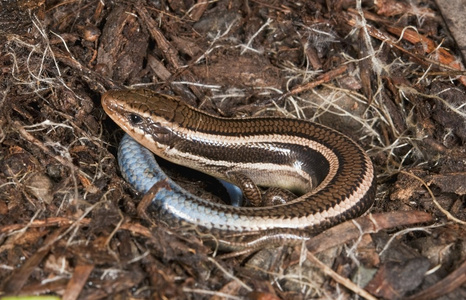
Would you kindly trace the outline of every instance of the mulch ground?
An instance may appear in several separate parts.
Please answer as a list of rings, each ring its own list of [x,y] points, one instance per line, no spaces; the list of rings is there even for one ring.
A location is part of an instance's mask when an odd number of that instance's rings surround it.
[[[459,52],[433,1],[289,1],[168,1],[2,1],[0,12],[1,69],[0,124],[0,295],[53,295],[68,299],[346,299],[360,296],[367,299],[466,299],[466,207],[466,77]],[[272,115],[303,118],[333,127],[357,140],[369,153],[377,170],[377,199],[369,214],[327,230],[301,246],[272,247],[250,254],[221,260],[197,235],[140,218],[136,207],[143,197],[121,178],[116,161],[116,149],[123,132],[103,113],[99,98],[106,90],[144,87],[183,98],[188,103],[219,116],[231,117]],[[188,190],[205,195],[208,191],[198,191],[202,180],[169,166],[167,172]]]

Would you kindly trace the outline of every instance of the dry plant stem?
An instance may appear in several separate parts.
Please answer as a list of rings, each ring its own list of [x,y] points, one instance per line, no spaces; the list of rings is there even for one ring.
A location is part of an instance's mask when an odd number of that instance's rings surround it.
[[[399,88],[400,91],[405,94],[411,94],[416,95],[430,99],[434,99],[440,102],[448,109],[457,114],[463,118],[466,118],[466,112],[464,111],[463,111],[466,105],[466,103],[462,103],[462,104],[456,107],[452,105],[447,101],[444,99],[438,96],[440,94],[434,95],[422,93],[415,89],[410,87],[404,86]]]
[[[208,6],[209,2],[210,1],[204,0],[197,0],[196,3],[188,12],[189,15],[193,21],[198,21],[204,13]]]
[[[387,29],[390,32],[405,39],[413,44],[422,43],[425,47],[425,52],[429,54],[435,52],[436,52],[438,62],[442,64],[442,66],[449,69],[452,68],[455,70],[461,70],[462,66],[456,58],[444,48],[439,45],[436,45],[436,43],[427,37],[414,30],[410,28],[403,28],[388,26]]]
[[[436,299],[453,291],[458,288],[462,285],[466,283],[466,261],[464,261],[459,268],[454,271],[442,280],[438,282],[434,285],[416,294],[405,299],[409,300],[425,300]]]
[[[410,172],[402,171],[400,172],[402,173],[412,177],[421,182],[422,185],[426,188],[432,199],[432,200],[436,206],[441,212],[445,214],[448,219],[453,221],[462,225],[466,225],[466,222],[461,220],[457,218],[452,215],[439,204],[430,188],[428,186],[426,182],[419,177]]]
[[[243,49],[242,50],[239,55],[243,55],[247,50],[254,52],[257,51],[251,47],[251,45],[253,42],[253,41],[261,31],[262,31],[273,22],[272,21],[269,17],[266,22],[253,34],[249,40],[246,45],[241,45]]]
[[[33,254],[27,260],[20,268],[16,269],[10,278],[3,283],[3,292],[7,294],[20,292],[31,274],[48,253],[53,244],[59,237],[66,228],[59,228],[48,235],[44,242],[44,246],[39,249]]]
[[[5,226],[0,228],[0,234],[10,234],[15,231],[20,230],[27,226],[28,228],[55,227],[66,228],[72,225],[88,226],[91,221],[89,218],[84,218],[77,220],[67,218],[59,217],[55,217],[53,218],[47,218],[43,220],[34,220],[33,222],[26,224],[13,224]],[[127,230],[135,234],[142,236],[146,238],[153,238],[151,231],[146,227],[138,223],[129,223],[123,223],[119,228],[119,230]]]
[[[433,225],[421,227],[411,227],[397,232],[391,235],[390,239],[386,242],[384,248],[379,252],[379,256],[382,256],[383,253],[389,249],[391,244],[398,236],[417,231],[423,231],[429,233],[428,229],[442,227],[446,225],[447,224],[433,224]]]
[[[397,42],[393,37],[389,36],[377,29],[367,24],[366,27],[367,32],[373,37],[381,41],[386,42],[391,46],[392,46],[405,53],[411,56],[415,55],[397,44]],[[358,25],[356,20],[351,16],[350,18],[347,18],[346,23],[351,26],[354,27]]]
[[[316,258],[312,253],[308,251],[307,254],[307,259],[318,267],[320,268],[320,270],[337,282],[341,284],[358,295],[366,299],[377,300],[377,298],[373,296],[369,293],[348,279],[343,277],[334,271],[329,267]]]
[[[110,247],[110,242],[114,237],[115,235],[119,230],[123,223],[125,219],[121,211],[122,210],[118,210],[118,211],[120,218],[119,222],[118,223],[115,227],[111,233],[107,238],[106,242],[105,243],[106,246],[111,252]],[[106,196],[105,194],[104,199],[107,200]]]
[[[58,155],[56,155],[45,146],[42,142],[37,139],[24,129],[24,128],[18,121],[13,122],[14,126],[23,137],[29,142],[35,145],[41,149],[45,153],[56,160],[63,165],[71,169],[71,175],[75,188],[75,197],[78,198],[77,182],[75,174],[79,174],[80,169],[74,165],[71,161],[69,161]]]
[[[83,288],[87,281],[90,274],[95,266],[93,265],[80,264],[75,267],[72,278],[68,283],[65,291],[63,295],[62,300],[73,300],[78,298]]]
[[[238,278],[231,273],[229,272],[216,261],[216,260],[212,258],[208,258],[209,261],[211,262],[221,271],[228,277],[237,282],[241,287],[245,288],[248,292],[252,292],[254,290]]]
[[[148,11],[144,7],[136,5],[135,8],[137,10],[138,14],[146,24],[149,31],[151,35],[157,43],[157,45],[164,57],[168,62],[171,65],[177,70],[183,65],[179,59],[176,49],[168,42],[168,41],[163,34],[159,31],[155,22],[149,15]]]
[[[244,299],[243,297],[239,297],[235,296],[229,294],[216,291],[205,290],[199,289],[193,289],[191,288],[183,287],[183,292],[188,293],[190,293],[202,295],[210,295],[214,297],[208,299],[217,299],[236,300],[240,300]]]
[[[335,69],[329,71],[317,77],[317,79],[313,81],[303,85],[295,87],[294,89],[284,95],[283,98],[287,97],[288,96],[297,94],[314,88],[322,84],[330,81],[347,71],[347,66],[345,65],[341,65],[341,66]]]
[[[383,42],[385,42],[401,51],[407,55],[413,58],[420,64],[426,67],[430,67],[432,65],[454,72],[453,75],[456,75],[458,71],[462,71],[462,67],[448,51],[435,45],[431,40],[419,34],[411,29],[402,29],[393,27],[389,27],[390,31],[400,35],[400,39],[406,36],[408,41],[413,43],[422,42],[428,45],[426,53],[431,53],[437,50],[439,57],[436,61],[424,56],[420,56],[413,52],[405,49],[399,45],[399,41],[375,28],[370,25],[366,24],[365,27],[368,33],[373,37]],[[350,13],[350,16],[346,21],[349,26],[357,26],[357,22]],[[460,80],[464,86],[466,83],[466,76],[460,76]],[[358,13],[353,9],[348,9],[349,12],[354,14]],[[459,73],[464,75],[464,71]],[[363,14],[366,15],[367,11]]]
[[[23,287],[20,294],[27,295],[48,295],[47,298],[39,298],[39,300],[61,300],[60,296],[53,296],[50,294],[54,291],[63,291],[66,286],[69,280],[68,278],[62,278],[51,281],[45,282],[37,281],[37,283],[29,284]],[[27,300],[34,300],[33,298]]]
[[[164,56],[164,57],[173,68],[176,73],[172,74],[172,79],[177,78],[183,72],[185,73],[188,80],[193,82],[197,81],[187,69],[183,67],[183,65],[179,58],[177,51],[170,43],[160,31],[157,27],[156,23],[150,16],[148,12],[144,7],[140,7],[136,5],[135,8],[142,19],[145,23],[152,37],[153,37]],[[194,86],[189,87],[199,100],[204,98],[204,96],[200,90]]]
[[[418,211],[411,211],[407,212],[400,211],[396,212],[383,213],[375,214],[371,214],[351,220],[345,222],[331,228],[312,238],[305,243],[309,251],[313,253],[318,253],[341,244],[347,241],[359,238],[362,234],[371,233],[375,233],[381,230],[391,228],[419,223],[431,222],[433,219],[431,215],[427,213]]]
[[[52,218],[47,218],[43,220],[35,220],[27,224],[11,224],[0,228],[0,234],[10,234],[15,231],[21,230],[23,228],[27,226],[29,228],[50,227],[54,226],[61,227],[67,227],[75,223],[77,220],[72,220],[68,218],[56,217]],[[90,219],[81,219],[79,224],[85,226],[90,224]]]
[[[52,46],[49,50],[53,53],[57,60],[67,66],[80,72],[81,78],[85,81],[97,91],[102,93],[109,89],[115,89],[120,87],[107,77],[103,76],[97,72],[93,69],[81,64],[81,63],[74,58],[71,54],[60,49]]]

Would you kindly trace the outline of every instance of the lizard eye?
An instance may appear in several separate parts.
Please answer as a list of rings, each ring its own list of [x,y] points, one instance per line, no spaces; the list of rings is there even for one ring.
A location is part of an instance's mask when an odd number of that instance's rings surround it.
[[[131,124],[135,125],[141,123],[143,121],[142,117],[136,114],[130,114],[128,118],[131,123]]]

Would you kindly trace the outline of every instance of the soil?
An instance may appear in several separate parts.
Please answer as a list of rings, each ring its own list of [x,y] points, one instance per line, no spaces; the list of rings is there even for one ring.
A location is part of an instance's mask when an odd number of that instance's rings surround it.
[[[46,295],[72,299],[357,299],[466,299],[466,77],[460,52],[433,1],[353,1],[349,0],[285,1],[179,1],[2,1],[0,9],[1,72],[0,125],[0,295]],[[115,154],[123,132],[105,115],[99,100],[106,90],[142,87],[176,96],[205,111],[222,117],[273,116],[295,117],[325,124],[350,136],[365,148],[375,164],[377,176],[376,202],[366,215],[325,231],[300,246],[265,247],[255,252],[222,259],[198,234],[141,217],[137,208],[143,198],[120,175]],[[164,163],[167,173],[191,193],[217,201],[226,195],[215,180]]]

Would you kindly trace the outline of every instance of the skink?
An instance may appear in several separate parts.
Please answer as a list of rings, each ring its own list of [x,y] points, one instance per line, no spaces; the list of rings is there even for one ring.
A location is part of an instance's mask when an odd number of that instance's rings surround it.
[[[276,117],[244,118],[224,118],[211,115],[189,105],[178,98],[146,90],[109,91],[102,96],[102,104],[105,111],[129,136],[125,136],[120,144],[119,161],[123,176],[140,192],[145,193],[154,185],[158,185],[151,205],[161,219],[168,223],[188,223],[216,233],[255,233],[257,237],[277,236],[286,238],[289,233],[294,240],[296,232],[306,232],[302,236],[308,237],[309,233],[323,230],[345,220],[359,216],[372,206],[375,196],[375,176],[371,160],[361,147],[345,135],[324,126],[304,120]],[[180,187],[162,172],[148,149],[159,156],[172,162],[190,167],[224,180],[236,183],[238,177],[250,178],[258,186],[277,186],[303,194],[289,203],[263,207],[235,207],[211,202],[192,195]]]

